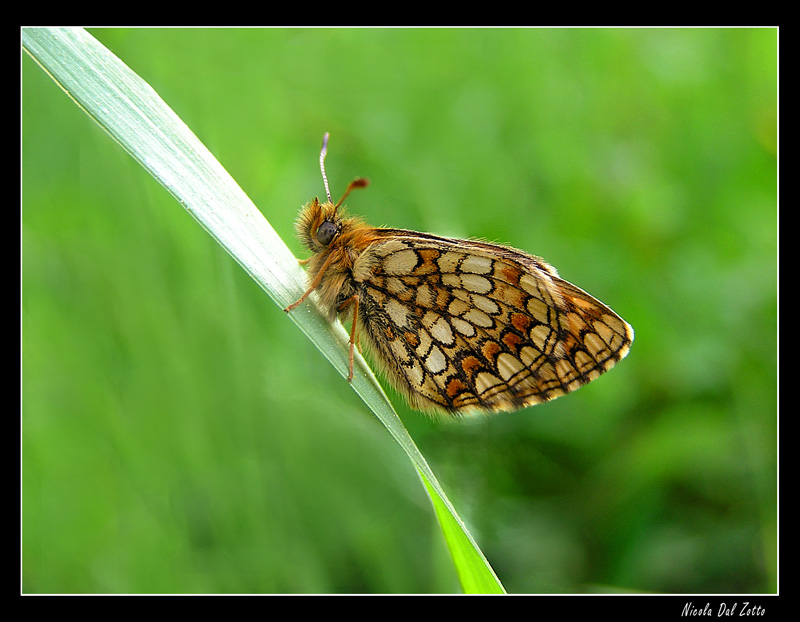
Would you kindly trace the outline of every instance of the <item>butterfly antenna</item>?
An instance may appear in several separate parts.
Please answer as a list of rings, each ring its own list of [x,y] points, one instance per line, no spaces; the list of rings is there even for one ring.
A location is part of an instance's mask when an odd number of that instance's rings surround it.
[[[329,186],[325,170],[324,163],[327,151],[327,145],[329,137],[329,133],[327,131],[324,135],[320,156],[320,167],[328,201],[332,203],[332,199],[330,193]],[[366,187],[369,183],[369,180],[365,178],[355,178],[348,186],[346,190],[338,202],[334,205],[334,213],[353,189]]]
[[[345,192],[341,198],[336,204],[334,209],[336,210],[342,203],[352,190],[359,188],[364,188],[369,184],[369,180],[365,178],[356,178],[349,184]]]
[[[329,137],[329,133],[327,131],[324,135],[323,140],[320,156],[319,162],[328,201],[332,202],[328,181],[325,170],[324,163],[327,151],[327,145]]]

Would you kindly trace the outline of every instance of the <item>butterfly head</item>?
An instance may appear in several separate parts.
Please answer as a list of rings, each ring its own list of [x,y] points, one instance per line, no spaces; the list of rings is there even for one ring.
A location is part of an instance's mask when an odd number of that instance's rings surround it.
[[[331,202],[320,202],[318,198],[314,198],[311,202],[305,205],[300,214],[296,223],[296,230],[299,237],[305,246],[314,253],[318,253],[328,247],[341,232],[342,228],[342,216]]]

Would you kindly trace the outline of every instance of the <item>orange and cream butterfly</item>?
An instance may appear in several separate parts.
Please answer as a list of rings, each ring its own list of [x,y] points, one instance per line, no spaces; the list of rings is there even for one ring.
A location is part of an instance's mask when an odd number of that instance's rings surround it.
[[[346,215],[341,205],[351,191],[369,184],[365,178],[352,181],[337,204],[332,202],[324,167],[328,138],[326,132],[319,160],[328,201],[313,200],[303,207],[295,225],[299,237],[313,254],[305,262],[309,279],[308,290],[285,311],[292,311],[316,291],[321,304],[331,317],[351,320],[348,381],[352,381],[354,347],[363,345],[389,381],[415,409],[458,415],[474,411],[512,411],[564,395],[597,378],[627,355],[634,337],[631,326],[604,304],[558,276],[557,271],[541,259],[512,248],[473,240],[452,239],[408,230],[371,227],[358,218]]]

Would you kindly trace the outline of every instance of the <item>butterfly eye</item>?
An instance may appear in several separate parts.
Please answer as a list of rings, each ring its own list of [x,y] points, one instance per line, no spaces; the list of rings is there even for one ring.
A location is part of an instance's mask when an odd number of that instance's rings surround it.
[[[325,221],[319,227],[316,234],[318,242],[324,246],[328,246],[338,232],[338,228],[333,222]]]

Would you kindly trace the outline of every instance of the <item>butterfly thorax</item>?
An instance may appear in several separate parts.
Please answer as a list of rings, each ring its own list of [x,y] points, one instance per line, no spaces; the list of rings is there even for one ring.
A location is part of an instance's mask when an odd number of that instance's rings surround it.
[[[306,264],[310,282],[320,279],[316,289],[321,304],[331,317],[335,316],[339,306],[356,292],[356,283],[353,276],[353,270],[357,260],[364,251],[376,238],[375,229],[366,225],[360,218],[347,216],[341,207],[337,208],[330,201],[322,203],[316,198],[303,207],[296,223],[296,229],[301,240],[313,253]]]

